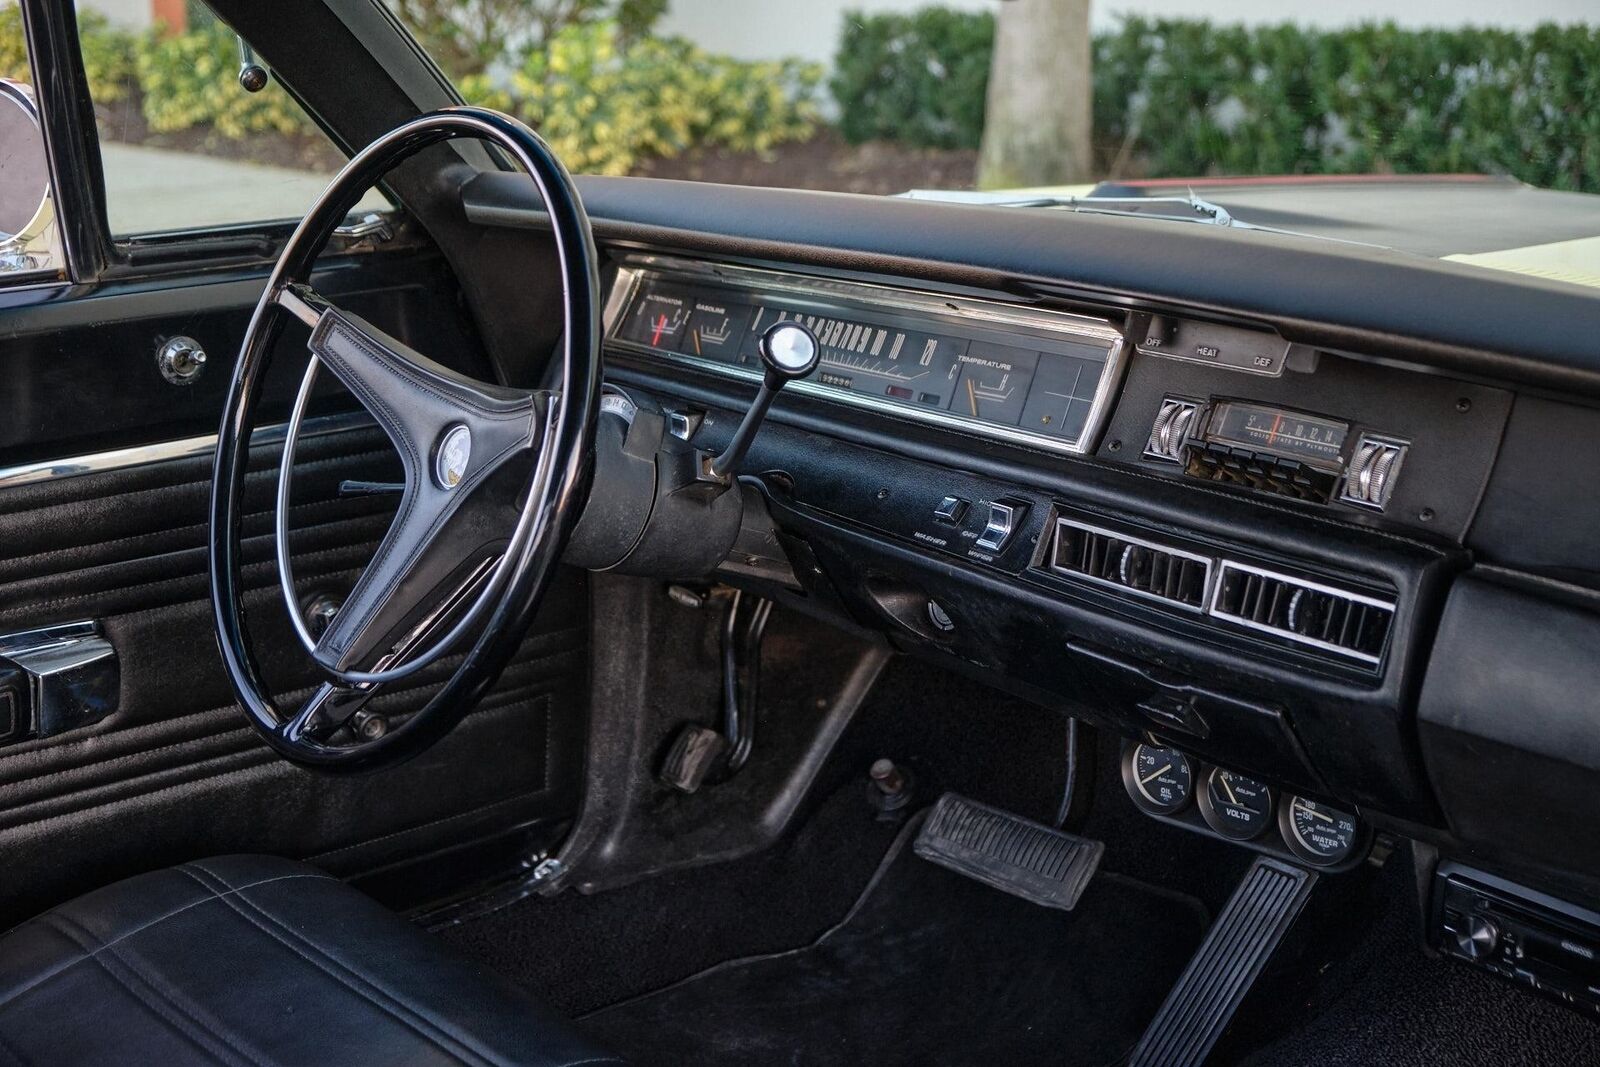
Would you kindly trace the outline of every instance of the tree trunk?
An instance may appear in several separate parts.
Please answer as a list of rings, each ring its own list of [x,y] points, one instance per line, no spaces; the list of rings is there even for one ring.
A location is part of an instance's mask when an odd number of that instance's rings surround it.
[[[1089,0],[1008,0],[999,6],[977,183],[983,188],[1004,188],[1080,182],[1088,178],[1091,165],[1092,81]]]

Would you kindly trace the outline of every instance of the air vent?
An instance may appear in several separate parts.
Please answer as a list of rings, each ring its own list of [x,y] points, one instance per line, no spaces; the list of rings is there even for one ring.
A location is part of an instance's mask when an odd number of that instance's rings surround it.
[[[1203,610],[1211,567],[1211,559],[1064,518],[1058,519],[1051,558],[1051,570],[1114,587],[1196,611]]]
[[[1163,398],[1152,428],[1144,453],[1148,457],[1173,462],[1183,462],[1183,447],[1200,406],[1197,402],[1169,396]]]
[[[1380,661],[1394,615],[1394,603],[1223,560],[1210,605],[1210,615],[1274,634],[1303,644],[1375,664]]]

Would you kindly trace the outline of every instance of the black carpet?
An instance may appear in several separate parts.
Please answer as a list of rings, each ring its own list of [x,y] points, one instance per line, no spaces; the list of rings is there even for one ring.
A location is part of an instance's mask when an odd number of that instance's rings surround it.
[[[1196,901],[1113,874],[1097,875],[1073,913],[1041,908],[916,858],[908,845],[921,819],[908,825],[848,918],[806,948],[725,963],[665,989],[597,1012],[585,1020],[586,1027],[638,1064],[850,1064],[1111,1064],[1127,1054],[1204,934],[1205,911]]]
[[[1297,969],[1310,983],[1268,973],[1250,993],[1230,1034],[1218,1048],[1212,1062],[1257,1067],[1429,1067],[1440,1063],[1471,1067],[1591,1067],[1600,1063],[1600,1024],[1579,1012],[1459,963],[1426,955],[1419,942],[1416,906],[1408,855],[1401,849],[1381,871],[1357,871],[1319,887],[1335,893],[1313,898],[1299,921],[1306,958],[1328,961],[1316,969],[1302,960]]]
[[[552,898],[532,897],[501,911],[435,932],[463,952],[539,995],[571,1017],[667,985],[731,957],[785,949],[812,941],[844,914],[867,884],[897,828],[876,821],[864,798],[864,783],[853,782],[827,799],[795,834],[772,849],[735,861],[670,873],[589,897],[570,891]]]

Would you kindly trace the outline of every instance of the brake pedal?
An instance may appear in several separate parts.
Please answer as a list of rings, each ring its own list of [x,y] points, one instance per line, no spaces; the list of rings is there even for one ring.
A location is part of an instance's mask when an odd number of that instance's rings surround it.
[[[724,756],[728,747],[728,741],[717,731],[695,724],[685,724],[676,735],[659,771],[658,778],[665,785],[688,794],[695,793]]]
[[[997,889],[1046,907],[1071,910],[1098,868],[1105,845],[948,792],[935,804],[912,847],[918,856]]]

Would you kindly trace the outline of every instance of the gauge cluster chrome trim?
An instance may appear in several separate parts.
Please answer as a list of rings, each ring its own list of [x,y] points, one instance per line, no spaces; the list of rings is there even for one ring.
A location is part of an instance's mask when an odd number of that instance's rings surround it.
[[[788,387],[803,394],[892,416],[1063,454],[1079,455],[1091,452],[1101,435],[1125,369],[1125,344],[1122,332],[1108,320],[976,298],[870,283],[654,255],[630,255],[619,269],[603,313],[607,348],[626,351],[752,383],[761,382],[761,372],[679,353],[666,352],[615,337],[615,326],[647,273],[691,281],[698,279],[771,293],[789,293],[807,297],[834,296],[897,311],[935,315],[990,329],[1012,326],[1050,332],[1107,347],[1107,360],[1083,430],[1075,442],[934,410],[924,409],[803,380]]]
[[[64,478],[143,466],[173,460],[210,454],[215,451],[218,435],[209,434],[81,455],[68,458],[40,461],[0,468],[0,489]],[[375,424],[365,412],[323,416],[307,420],[301,430],[301,436],[314,436],[351,430]],[[281,423],[258,428],[251,437],[251,445],[276,444],[284,440],[287,423]]]

